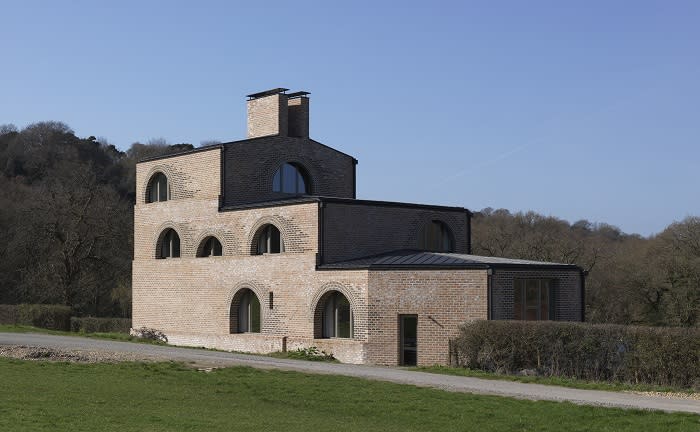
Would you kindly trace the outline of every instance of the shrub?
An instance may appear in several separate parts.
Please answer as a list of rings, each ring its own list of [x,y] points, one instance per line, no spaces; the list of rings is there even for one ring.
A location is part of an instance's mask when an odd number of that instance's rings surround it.
[[[588,380],[642,383],[691,388],[700,386],[700,328],[674,328],[609,325],[593,325],[584,323],[504,321],[476,321],[463,325],[457,338],[452,341],[453,357],[459,366],[499,373],[515,374],[534,369],[539,375],[569,377]]]
[[[169,342],[167,336],[162,332],[156,329],[149,328],[145,327],[140,327],[142,328],[131,330],[131,335],[139,338],[161,342],[165,343]]]
[[[40,304],[21,304],[19,305],[0,305],[0,324],[27,325],[44,328],[58,330],[69,330],[70,326],[70,317],[71,311],[70,307],[60,305]]]
[[[81,318],[77,317],[71,317],[70,322],[70,331],[75,332],[94,333],[98,332],[105,333],[129,333],[131,326],[131,319],[127,318],[108,318],[86,317]]]

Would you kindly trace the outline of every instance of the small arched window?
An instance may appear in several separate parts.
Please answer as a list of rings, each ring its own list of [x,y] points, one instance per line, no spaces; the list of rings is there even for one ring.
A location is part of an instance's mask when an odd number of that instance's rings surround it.
[[[353,338],[353,316],[348,299],[342,293],[334,291],[325,296],[322,306],[321,316],[322,338]]]
[[[271,254],[284,252],[284,243],[278,228],[271,224],[261,227],[257,236],[256,254],[260,255],[269,253]]]
[[[234,298],[231,305],[230,317],[231,321],[231,333],[260,333],[261,329],[261,313],[260,302],[258,298],[252,290],[246,288],[240,291]]]
[[[438,252],[454,252],[454,239],[451,231],[447,225],[441,221],[437,220],[432,220],[423,227],[419,235],[418,242],[418,248],[424,250]]]
[[[178,233],[173,229],[167,229],[161,236],[158,254],[158,258],[180,258],[180,239]]]
[[[220,242],[216,237],[211,236],[204,239],[198,251],[197,256],[199,257],[222,256],[222,246]]]
[[[294,194],[309,194],[308,179],[304,173],[302,168],[295,164],[285,163],[277,170],[273,178],[273,192],[278,192]]]
[[[159,172],[152,176],[148,184],[147,197],[147,202],[150,203],[157,202],[166,201],[170,199],[170,190],[167,178],[163,173]]]

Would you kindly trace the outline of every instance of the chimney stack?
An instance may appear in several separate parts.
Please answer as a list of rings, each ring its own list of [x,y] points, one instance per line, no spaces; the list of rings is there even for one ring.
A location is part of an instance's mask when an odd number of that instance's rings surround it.
[[[309,138],[309,93],[301,91],[290,94],[284,93],[289,89],[281,88],[276,88],[265,91],[247,95],[247,138],[254,138],[273,135],[305,138]]]

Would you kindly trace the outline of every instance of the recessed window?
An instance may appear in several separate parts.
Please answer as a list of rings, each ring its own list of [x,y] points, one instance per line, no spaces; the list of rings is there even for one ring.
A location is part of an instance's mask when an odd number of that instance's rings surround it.
[[[447,225],[441,221],[437,220],[432,220],[424,226],[419,234],[418,243],[418,248],[424,250],[436,252],[454,252],[454,239],[451,231]]]
[[[308,181],[301,168],[296,165],[288,163],[285,163],[277,170],[273,178],[273,192],[278,192],[294,194],[309,194]]]
[[[334,291],[325,297],[321,316],[322,332],[322,338],[353,338],[353,317],[349,301],[343,294],[337,291]]]
[[[206,238],[200,248],[199,248],[197,256],[199,257],[222,256],[222,246],[220,242],[216,237],[211,236]]]
[[[271,224],[269,224],[262,227],[259,231],[257,238],[256,252],[258,255],[265,254],[271,254],[284,252],[284,243],[278,228]]]
[[[527,320],[529,321],[554,319],[554,281],[550,279],[514,279],[514,320]]]
[[[161,238],[160,243],[158,249],[158,258],[180,258],[180,239],[178,233],[173,229],[168,229],[162,233],[160,237]]]
[[[230,327],[231,333],[260,333],[261,329],[261,311],[260,302],[258,298],[252,290],[245,288],[237,293],[232,302],[230,314],[231,323]]]
[[[150,203],[157,202],[166,201],[170,199],[170,191],[168,182],[167,178],[164,174],[159,172],[153,175],[150,180],[148,184],[147,191],[147,202]]]

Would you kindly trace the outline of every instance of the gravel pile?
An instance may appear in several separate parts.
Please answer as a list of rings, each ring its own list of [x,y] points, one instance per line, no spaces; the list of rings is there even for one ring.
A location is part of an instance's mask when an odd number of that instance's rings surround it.
[[[650,391],[642,392],[634,391],[630,391],[626,393],[630,393],[649,396],[667,398],[675,398],[691,400],[700,400],[700,393],[693,393],[671,392],[660,392]]]
[[[0,357],[4,357],[25,360],[37,360],[67,362],[84,363],[99,363],[101,362],[112,363],[128,361],[144,360],[132,354],[103,351],[62,350],[53,348],[41,347],[33,347],[18,345],[0,345]]]

